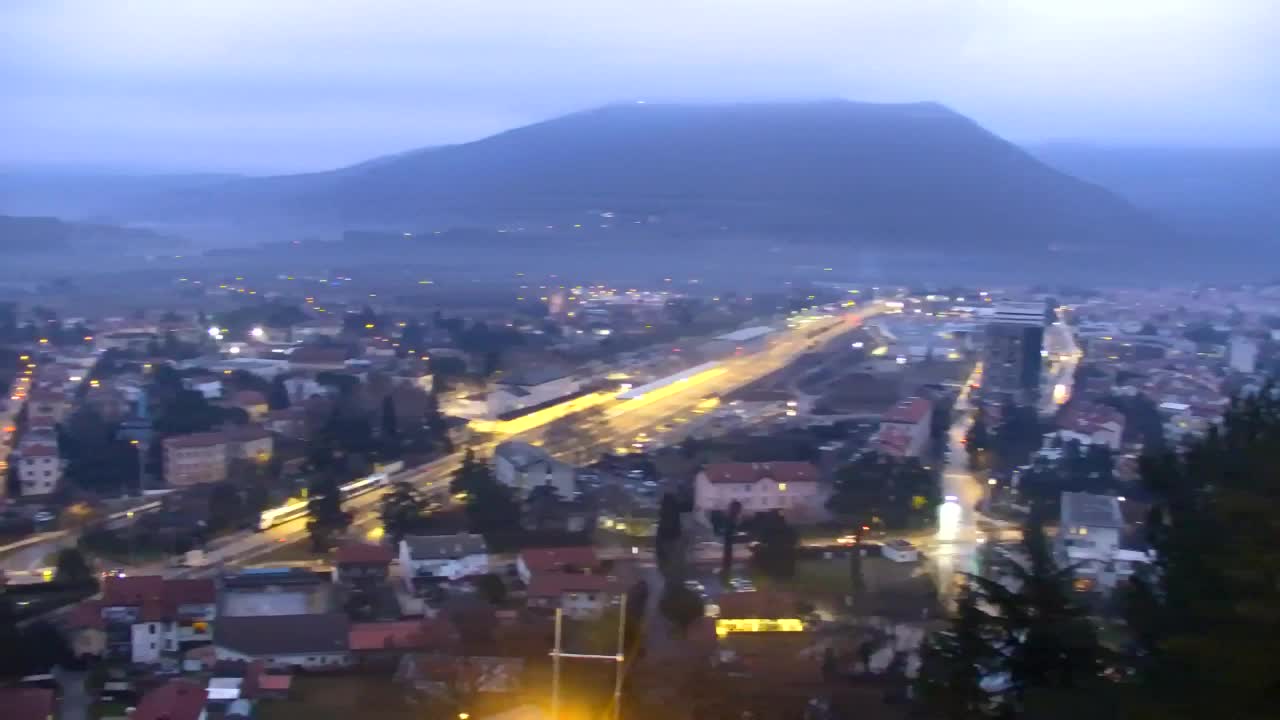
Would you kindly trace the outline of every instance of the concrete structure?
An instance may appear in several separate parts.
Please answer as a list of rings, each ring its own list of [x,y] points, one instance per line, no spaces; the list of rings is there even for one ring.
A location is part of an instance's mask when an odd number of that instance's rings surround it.
[[[697,474],[695,480],[694,512],[702,522],[708,522],[712,511],[726,511],[734,500],[740,503],[744,515],[778,509],[792,522],[811,522],[822,518],[824,500],[818,484],[819,470],[809,462],[776,462],[772,463],[721,463],[705,465]]]
[[[982,390],[985,396],[1006,395],[1021,403],[1034,402],[1039,390],[1041,376],[1045,321],[1045,306],[1039,303],[1002,303],[994,307],[986,328]]]
[[[165,480],[171,485],[182,486],[206,483],[220,482],[227,479],[230,463],[236,460],[256,462],[266,462],[270,460],[274,446],[272,434],[263,428],[250,426],[221,431],[175,436],[163,440]]]
[[[355,542],[348,542],[339,546],[335,555],[332,576],[334,581],[350,586],[377,585],[386,581],[389,576],[389,567],[396,555],[386,545]]]
[[[166,579],[159,576],[108,577],[104,582],[102,598],[84,602],[74,610],[68,624],[73,633],[73,644],[78,655],[93,655],[99,646],[98,638],[101,633],[101,653],[108,657],[141,665],[155,665],[165,658],[175,658],[182,648],[210,641],[216,613],[216,593],[213,581],[208,579]]]
[[[530,608],[546,610],[562,609],[566,617],[577,619],[592,619],[600,617],[607,608],[618,603],[621,597],[626,591],[626,586],[617,576],[598,574],[540,573],[533,576],[527,587],[527,603]]]
[[[1153,556],[1147,551],[1123,547],[1124,522],[1118,498],[1094,494],[1063,492],[1061,499],[1060,529],[1057,538],[1057,549],[1060,563],[1074,567],[1077,590],[1108,592],[1127,579],[1142,566],[1153,561]]]
[[[910,397],[898,403],[883,415],[875,443],[878,450],[885,454],[900,458],[921,456],[927,448],[930,437],[930,425],[932,417],[932,403],[924,397]]]
[[[401,540],[399,547],[400,573],[411,590],[416,581],[456,580],[461,578],[483,574],[489,572],[489,559],[487,545],[482,535],[458,534],[437,536],[407,536]]]
[[[63,465],[55,437],[50,436],[47,441],[43,438],[24,439],[17,447],[17,471],[19,483],[19,491],[22,497],[36,497],[52,494],[59,487],[63,470]]]
[[[561,499],[570,500],[576,488],[576,471],[574,467],[554,458],[544,450],[524,442],[509,441],[499,444],[495,450],[493,459],[495,476],[499,482],[518,491],[520,497],[526,496],[535,486],[549,485],[554,487]]]
[[[1097,444],[1104,445],[1114,451],[1118,450],[1122,447],[1125,424],[1124,415],[1117,410],[1108,406],[1095,403],[1078,402],[1072,404],[1063,410],[1058,419],[1060,430],[1056,433],[1049,433],[1050,438],[1056,435],[1058,439],[1064,442],[1073,440],[1084,445]]]
[[[578,392],[582,386],[581,381],[569,375],[552,370],[532,370],[514,374],[501,380],[498,385],[487,397],[488,412],[492,418],[498,418],[509,413],[535,407]]]
[[[1236,335],[1231,337],[1228,349],[1228,364],[1231,370],[1242,373],[1251,374],[1256,370],[1259,348],[1257,342],[1250,338]]]

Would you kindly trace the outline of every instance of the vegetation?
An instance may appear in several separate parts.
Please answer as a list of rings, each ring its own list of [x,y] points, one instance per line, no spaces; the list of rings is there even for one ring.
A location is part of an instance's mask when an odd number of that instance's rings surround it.
[[[387,537],[393,546],[398,545],[405,535],[411,534],[421,528],[427,521],[426,514],[427,500],[408,482],[396,482],[389,491],[381,499],[380,516]]]
[[[828,509],[858,526],[894,530],[919,529],[927,526],[934,520],[936,507],[939,502],[937,483],[933,476],[914,458],[899,459],[872,452],[863,454],[853,463],[838,469],[834,481],[835,489],[828,503]]]
[[[310,515],[307,526],[313,549],[318,552],[328,550],[334,543],[334,536],[346,530],[352,519],[351,514],[343,511],[338,481],[333,473],[319,473],[312,482],[309,491],[308,511]]]

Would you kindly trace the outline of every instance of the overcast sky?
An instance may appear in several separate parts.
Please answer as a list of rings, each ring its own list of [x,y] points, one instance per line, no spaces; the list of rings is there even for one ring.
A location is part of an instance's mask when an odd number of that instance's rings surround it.
[[[849,98],[872,101],[937,100],[1018,142],[1063,139],[1125,144],[1280,145],[1280,0],[362,0],[0,0],[0,165],[70,165],[157,170],[223,170],[277,172],[323,169],[419,146],[465,141],[558,114],[616,101]]]

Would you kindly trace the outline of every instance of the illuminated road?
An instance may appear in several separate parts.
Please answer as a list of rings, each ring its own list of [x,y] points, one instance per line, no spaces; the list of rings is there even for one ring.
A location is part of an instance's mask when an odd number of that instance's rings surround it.
[[[818,319],[780,333],[770,346],[759,353],[722,362],[719,370],[636,399],[594,405],[575,421],[567,437],[557,437],[544,427],[501,438],[539,443],[556,457],[575,463],[588,462],[619,447],[629,447],[639,432],[653,433],[658,426],[671,422],[676,416],[689,415],[706,396],[726,394],[787,366],[803,353],[813,350],[857,327],[865,318],[880,312],[876,307]],[[180,570],[177,575],[198,575],[213,572],[219,563],[242,563],[264,554],[277,546],[307,539],[306,518],[300,518],[259,533],[245,533],[207,553],[209,567]],[[458,452],[399,474],[392,480],[409,482],[423,492],[445,490],[463,455]],[[377,527],[377,508],[381,493],[375,492],[349,500],[343,507],[354,515],[353,529],[360,533]],[[499,440],[493,440],[472,447],[478,457],[488,457]]]

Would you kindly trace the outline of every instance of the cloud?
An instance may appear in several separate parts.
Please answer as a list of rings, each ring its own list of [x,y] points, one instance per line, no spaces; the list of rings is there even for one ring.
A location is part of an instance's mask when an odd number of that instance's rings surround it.
[[[1020,139],[1067,137],[1123,142],[1280,143],[1280,11],[1272,0],[645,0],[476,0],[472,2],[291,0],[134,0],[128,3],[25,0],[0,7],[0,122],[0,131],[17,141],[0,150],[0,162],[101,161],[184,167],[214,165],[259,170],[315,169],[420,145],[463,141],[514,125],[606,102],[635,98],[697,100],[838,97],[887,101],[938,99],[999,132]]]

